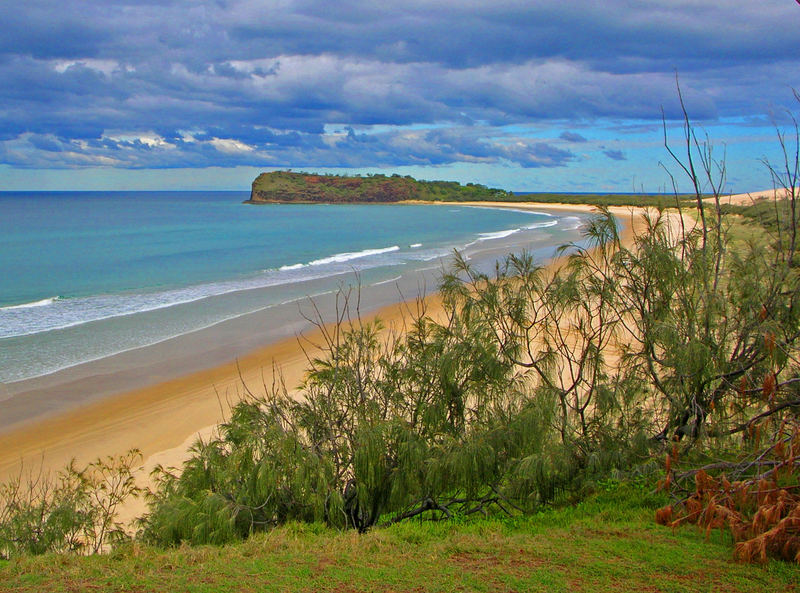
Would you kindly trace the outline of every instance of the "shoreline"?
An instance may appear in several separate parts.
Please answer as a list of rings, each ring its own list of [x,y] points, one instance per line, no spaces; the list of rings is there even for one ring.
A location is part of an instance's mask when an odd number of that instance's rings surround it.
[[[252,319],[244,319],[225,330],[229,335],[199,360],[182,360],[175,343],[163,343],[157,354],[164,359],[146,374],[136,375],[136,366],[121,375],[111,359],[92,364],[88,375],[76,377],[66,385],[74,393],[91,391],[92,395],[64,408],[64,402],[45,415],[9,424],[0,430],[0,483],[27,471],[58,471],[74,458],[80,465],[108,455],[119,455],[135,447],[142,452],[145,471],[159,463],[166,466],[181,464],[187,449],[199,434],[208,435],[243,394],[242,379],[253,391],[261,392],[275,381],[279,370],[290,391],[300,384],[307,366],[306,355],[298,340],[302,339],[308,354],[314,355],[313,344],[320,334],[302,315],[296,302],[289,311],[276,312],[280,317],[278,331],[266,336],[252,325]],[[405,295],[388,285],[385,289],[394,293],[392,301],[361,309],[364,319],[380,318],[386,326],[400,331],[408,312],[417,306],[417,295]],[[554,210],[586,213],[596,210],[592,206],[567,204],[468,202],[458,205],[525,210]],[[642,210],[629,207],[616,207],[609,209],[623,224],[622,234],[630,239],[634,219]],[[29,390],[3,401],[4,407],[23,407],[32,405]],[[437,294],[422,293],[428,314],[437,314]],[[40,399],[53,396],[53,388],[44,377],[38,394]],[[122,353],[131,362],[153,356],[153,345],[146,355],[141,352]],[[115,385],[132,378],[144,383],[132,389],[114,389]],[[177,376],[169,376],[169,366],[185,369]],[[333,314],[323,311],[323,319],[333,319]],[[550,259],[547,266],[557,265],[557,260]]]

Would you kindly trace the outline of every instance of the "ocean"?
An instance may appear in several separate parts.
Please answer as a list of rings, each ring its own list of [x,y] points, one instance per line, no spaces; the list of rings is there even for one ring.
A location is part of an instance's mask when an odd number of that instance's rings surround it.
[[[0,383],[16,382],[156,343],[281,304],[330,293],[354,281],[364,287],[418,282],[421,273],[434,282],[457,249],[488,270],[501,254],[528,248],[544,260],[562,243],[580,240],[580,227],[586,216],[572,213],[479,208],[454,205],[244,205],[247,192],[1,192],[0,197]]]

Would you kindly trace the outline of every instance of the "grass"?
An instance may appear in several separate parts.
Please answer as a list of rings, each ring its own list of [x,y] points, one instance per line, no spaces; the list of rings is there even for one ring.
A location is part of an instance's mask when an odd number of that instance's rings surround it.
[[[42,556],[0,563],[0,590],[19,592],[69,591],[309,592],[450,592],[455,591],[582,592],[625,591],[680,592],[723,591],[796,591],[800,580],[800,567],[775,560],[763,567],[733,564],[730,537],[720,533],[707,538],[692,527],[673,531],[653,523],[653,510],[664,501],[637,486],[613,487],[576,506],[513,519],[496,518],[435,523],[411,521],[360,535],[354,532],[339,532],[316,525],[290,524],[237,545],[162,550],[131,543],[107,555],[90,557]]]
[[[783,231],[783,238],[785,246],[789,238],[789,222],[791,218],[790,201],[763,199],[751,205],[738,206],[722,205],[722,212],[729,215],[728,219],[738,219],[742,221],[742,226],[747,227],[760,236],[758,238],[771,242],[777,243],[781,231]]]

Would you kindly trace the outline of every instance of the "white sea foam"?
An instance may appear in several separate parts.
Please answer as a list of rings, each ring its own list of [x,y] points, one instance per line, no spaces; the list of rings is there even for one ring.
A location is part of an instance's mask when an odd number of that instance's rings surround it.
[[[0,339],[25,336],[49,331],[65,329],[91,322],[140,313],[149,312],[206,298],[212,295],[198,290],[200,286],[187,289],[160,293],[129,295],[107,295],[70,299],[59,299],[50,303],[52,306],[41,312],[26,314],[26,309],[0,309]]]
[[[477,241],[484,241],[504,238],[516,233],[520,231],[520,227],[515,229],[510,229],[501,231],[486,233],[480,233]]]
[[[546,228],[556,226],[560,222],[557,220],[551,221],[536,223],[529,225],[523,228],[530,230],[542,228]]]
[[[453,252],[451,249],[447,251],[434,251],[418,260],[426,262],[444,258],[452,256]]]
[[[59,295],[51,298],[42,299],[37,301],[15,305],[10,306],[0,307],[0,310],[10,310],[23,309],[36,308],[46,306],[51,304],[60,299]]]
[[[564,230],[576,230],[580,228],[585,223],[582,219],[578,217],[569,216],[561,219],[561,221],[564,226]]]
[[[357,252],[349,252],[341,253],[309,262],[308,266],[313,266],[324,265],[334,263],[341,263],[369,256],[383,254],[400,250],[399,246],[395,245],[387,248],[369,249]]]
[[[373,287],[382,285],[396,282],[402,278],[402,276],[396,276],[396,277],[386,280],[374,283],[369,286]]]
[[[306,266],[304,265],[306,264],[298,263],[297,264],[280,266],[279,271],[288,271],[300,269]]]
[[[345,252],[314,260],[306,264],[300,263],[289,265],[280,266],[279,271],[291,271],[306,268],[310,266],[318,266],[345,262],[374,255],[379,255],[400,250],[400,246],[393,246],[385,248],[368,249],[357,252]]]
[[[475,208],[489,210],[497,210],[507,212],[512,212],[549,217],[557,216],[555,214],[531,210],[518,208],[512,208],[493,206],[462,206],[465,208]]]
[[[408,247],[413,248],[418,248],[422,246],[422,243],[414,243],[416,244],[412,244]]]
[[[11,377],[4,382],[9,384],[28,379],[44,376],[83,364],[131,351],[165,342],[180,334],[171,334],[143,341],[129,347],[109,350],[98,356],[89,356],[55,366],[49,365],[43,365],[39,368],[33,368],[34,372],[26,374],[24,370],[20,370],[18,375]],[[193,328],[189,333],[198,332],[250,314],[308,299],[312,299],[332,293],[332,291],[323,291],[271,304],[251,310],[231,314]],[[4,383],[0,382],[0,402],[11,397],[3,394]]]

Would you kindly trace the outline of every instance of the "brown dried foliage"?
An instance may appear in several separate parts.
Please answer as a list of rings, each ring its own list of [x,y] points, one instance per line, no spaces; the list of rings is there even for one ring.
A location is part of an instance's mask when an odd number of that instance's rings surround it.
[[[658,486],[676,495],[683,491],[687,482],[693,478],[693,490],[677,504],[670,505],[657,510],[656,523],[674,528],[687,523],[695,524],[709,534],[715,529],[729,529],[735,541],[734,559],[740,562],[766,562],[769,556],[800,563],[800,419],[792,418],[784,420],[773,434],[769,446],[736,463],[718,463],[683,473],[675,473],[677,457],[674,450],[666,456],[667,475]],[[730,482],[725,474],[738,476]],[[716,471],[722,472],[715,476],[710,474]]]
[[[767,373],[764,378],[762,385],[762,393],[764,401],[773,401],[776,390],[776,378],[775,374],[771,373]]]

